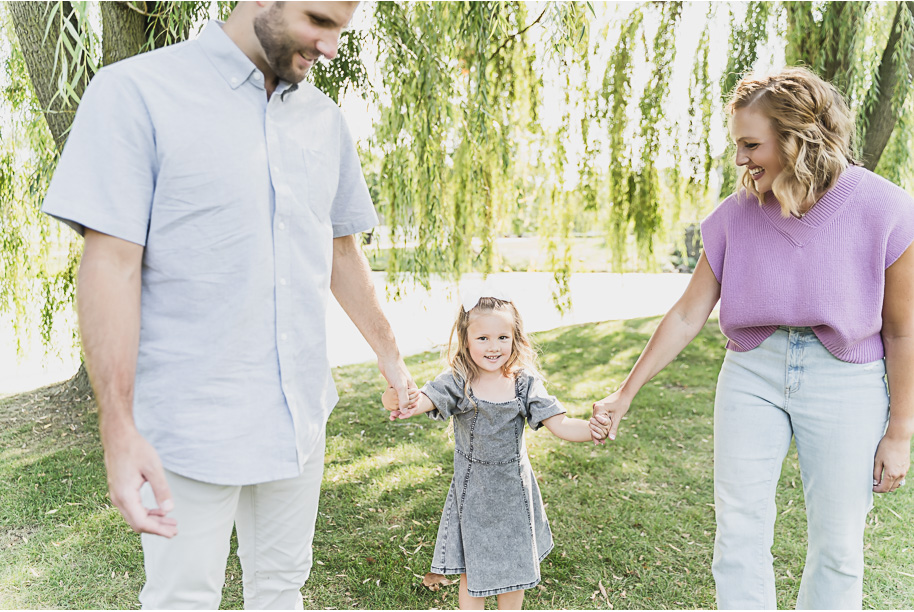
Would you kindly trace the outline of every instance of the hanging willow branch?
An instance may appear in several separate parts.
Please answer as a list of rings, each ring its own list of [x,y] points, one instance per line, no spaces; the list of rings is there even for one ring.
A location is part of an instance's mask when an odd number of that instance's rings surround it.
[[[724,105],[740,78],[750,72],[758,59],[760,49],[768,42],[769,22],[771,3],[764,1],[753,1],[747,4],[745,18],[738,19],[731,9],[728,62],[720,81],[722,99],[719,104]],[[721,161],[722,179],[721,194],[726,196],[736,188],[737,170],[732,161],[733,153],[732,144],[728,140],[728,148]],[[724,121],[726,126],[727,117],[725,116]]]
[[[521,30],[507,37],[492,54],[489,58],[491,62],[499,52],[513,40],[514,40],[522,36],[535,25],[539,23],[546,14],[548,8],[548,4],[536,19]]]
[[[643,19],[641,10],[634,10],[622,27],[604,76],[600,97],[602,110],[599,115],[605,119],[603,127],[609,137],[609,165],[606,170],[608,182],[608,231],[614,269],[621,270],[625,257],[630,203],[632,199],[634,185],[629,140],[626,135],[628,124],[628,105],[632,91],[631,83],[634,67],[634,53]]]
[[[653,251],[653,239],[661,224],[659,175],[656,165],[660,152],[660,131],[663,118],[663,105],[669,93],[671,67],[675,57],[675,27],[682,11],[682,2],[669,2],[664,5],[662,18],[652,46],[653,73],[643,92],[639,106],[641,114],[640,133],[642,144],[639,167],[635,179],[635,196],[630,205],[628,216],[631,220],[636,242],[643,257],[648,258]]]
[[[704,27],[695,54],[695,60],[689,81],[689,121],[687,146],[690,170],[689,183],[697,188],[702,193],[708,189],[712,164],[711,147],[711,119],[713,112],[713,88],[710,74],[709,59],[710,51],[708,26],[713,13],[713,5],[709,5]]]

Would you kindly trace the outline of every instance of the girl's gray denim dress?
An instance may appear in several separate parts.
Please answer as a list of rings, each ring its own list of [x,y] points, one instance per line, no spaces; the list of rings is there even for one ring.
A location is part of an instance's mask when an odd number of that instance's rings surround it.
[[[455,442],[454,473],[439,527],[431,571],[440,574],[467,574],[469,596],[483,597],[536,586],[540,580],[540,563],[552,549],[553,543],[540,492],[527,455],[524,439],[525,421],[538,430],[544,419],[567,412],[553,396],[548,395],[541,380],[525,372],[516,374],[515,399],[507,402],[493,403],[473,397],[476,407],[465,394],[462,380],[448,370],[420,389],[436,406],[428,415],[437,421],[453,417]]]

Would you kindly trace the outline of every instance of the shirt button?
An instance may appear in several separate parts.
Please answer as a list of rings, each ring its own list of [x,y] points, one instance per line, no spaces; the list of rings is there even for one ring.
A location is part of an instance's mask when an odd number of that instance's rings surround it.
[[[284,286],[285,284],[286,286],[287,282],[285,278],[281,278],[280,280],[280,284]]]
[[[278,227],[281,230],[285,230],[286,227],[284,222],[279,222]]]
[[[231,78],[231,83],[234,85],[238,83],[238,79],[234,77]]]
[[[271,172],[275,175],[279,173],[278,167],[276,166],[272,166],[271,168]]]
[[[286,341],[288,338],[287,334],[286,333],[282,333],[280,337],[280,338],[282,341]]]

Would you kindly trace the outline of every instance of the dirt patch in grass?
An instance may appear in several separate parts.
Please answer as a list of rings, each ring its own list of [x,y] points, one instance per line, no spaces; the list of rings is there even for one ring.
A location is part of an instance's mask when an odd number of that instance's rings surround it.
[[[41,527],[35,526],[33,527],[16,527],[12,528],[0,527],[0,552],[21,544],[27,544],[35,535],[41,531]]]
[[[98,410],[88,380],[82,368],[74,377],[66,381],[47,386],[28,392],[0,397],[0,432],[14,430],[22,432],[27,427],[32,427],[30,432],[17,437],[17,441],[28,444],[47,441],[51,437],[57,439],[69,436],[77,440],[89,433],[86,423],[86,416],[94,413]]]

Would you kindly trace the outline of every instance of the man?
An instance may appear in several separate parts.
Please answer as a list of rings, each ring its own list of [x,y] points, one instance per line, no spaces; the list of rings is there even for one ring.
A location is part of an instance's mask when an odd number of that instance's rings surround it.
[[[224,25],[212,21],[197,39],[129,59],[100,70],[85,93],[43,209],[85,234],[77,300],[86,363],[96,394],[111,500],[142,538],[147,581],[139,598],[145,608],[219,608],[232,526],[237,528],[247,608],[302,608],[300,589],[308,577],[323,462],[325,422],[337,398],[327,358],[324,316],[330,289],[378,355],[380,371],[406,404],[411,380],[375,296],[367,265],[355,237],[378,222],[351,138],[336,104],[302,80],[318,57],[334,58],[340,32],[352,17],[356,3],[241,2]]]

